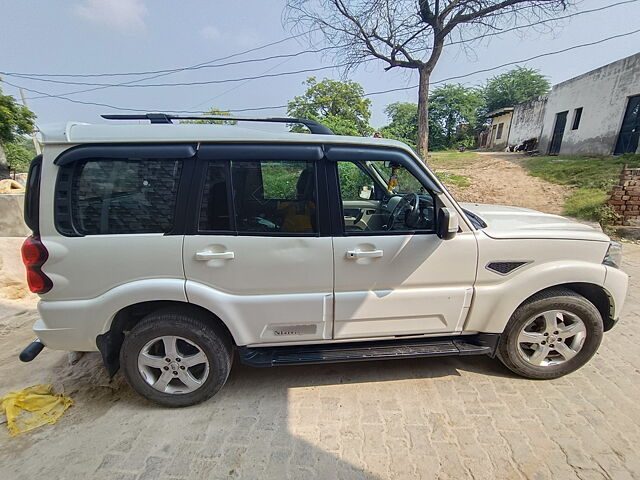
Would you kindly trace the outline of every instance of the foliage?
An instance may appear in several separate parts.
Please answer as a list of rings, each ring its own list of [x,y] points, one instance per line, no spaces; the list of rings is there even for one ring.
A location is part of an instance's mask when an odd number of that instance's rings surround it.
[[[640,167],[640,155],[629,154],[617,157],[577,157],[567,156],[535,157],[526,161],[525,165],[530,174],[554,183],[579,187],[567,199],[565,203],[565,213],[580,218],[600,221],[604,225],[610,224],[615,219],[615,215],[606,204],[611,188],[618,183],[621,170],[626,163],[633,168]]]
[[[444,151],[431,153],[428,164],[431,169],[464,169],[479,159],[480,156],[476,153],[472,152]]]
[[[190,124],[205,124],[232,125],[236,125],[238,121],[228,120],[230,121],[222,120],[182,120],[181,123]],[[221,110],[214,108],[210,109],[210,110],[203,112],[202,116],[232,116],[230,111]]]
[[[418,126],[417,114],[418,108],[417,104],[404,102],[396,102],[386,106],[384,112],[391,121],[388,125],[381,128],[380,132],[384,138],[389,138],[401,141],[415,148],[417,140]]]
[[[361,85],[353,81],[339,81],[327,79],[317,82],[316,77],[310,77],[304,83],[307,87],[306,92],[302,95],[294,97],[288,104],[287,115],[298,118],[308,118],[321,122],[330,128],[338,135],[370,136],[374,131],[369,125],[371,100],[364,98],[364,91]],[[293,126],[291,131],[305,131],[304,127]]]
[[[543,18],[550,18],[574,4],[576,0],[287,0],[287,13],[286,20],[296,32],[314,32],[309,41],[314,42],[316,35],[322,35],[335,53],[336,63],[348,71],[372,60],[379,60],[385,63],[384,69],[401,68],[417,70],[419,77],[418,102],[418,152],[426,154],[429,142],[428,94],[431,74],[440,58],[447,42],[453,34],[456,38],[456,42],[468,45],[487,32],[498,32],[504,26],[534,23]]]
[[[19,135],[31,133],[34,128],[35,114],[27,108],[16,103],[15,98],[9,95],[3,95],[0,88],[0,144],[2,144],[15,141]]]
[[[577,189],[566,199],[564,207],[565,213],[568,215],[583,219],[600,221],[607,210],[606,202],[609,197],[605,191],[598,189]]]
[[[478,122],[478,110],[485,104],[480,90],[458,84],[445,84],[434,89],[429,98],[430,105],[429,110],[430,125],[437,124],[436,132],[441,132],[442,137],[440,142],[434,141],[438,139],[431,139],[432,150],[449,149],[458,147],[462,145],[466,147],[474,147],[474,139]]]
[[[484,89],[484,94],[487,112],[506,107],[511,107],[517,104],[534,98],[548,92],[550,88],[550,84],[546,77],[537,70],[523,67],[518,67],[503,74],[491,78],[487,83]]]
[[[640,155],[625,155],[617,157],[585,157],[563,156],[534,157],[527,160],[524,164],[531,174],[554,183],[579,187],[579,188],[596,189],[608,191],[617,184],[621,170],[626,163],[633,168],[640,167]]]
[[[465,188],[470,186],[469,178],[464,175],[447,172],[436,172],[436,176],[444,183],[447,185],[451,185],[456,186],[461,188]]]
[[[18,173],[22,173],[27,172],[31,161],[34,156],[27,148],[17,143],[6,143],[2,145],[5,153],[10,171]]]

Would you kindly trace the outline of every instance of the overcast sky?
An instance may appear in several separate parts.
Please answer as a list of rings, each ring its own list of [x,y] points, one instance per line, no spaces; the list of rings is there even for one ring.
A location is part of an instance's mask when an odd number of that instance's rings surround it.
[[[0,0],[0,71],[9,72],[61,74],[146,71],[194,65],[279,40],[292,34],[282,24],[284,0],[192,0],[188,1],[142,0],[80,0],[48,1]],[[475,46],[471,55],[453,46],[445,51],[432,77],[434,81],[479,70],[627,32],[640,28],[640,0],[600,12],[581,15],[566,21],[552,33],[531,32],[522,39],[522,34],[508,33]],[[304,91],[302,83],[309,74],[298,74],[284,77],[215,85],[138,88],[113,87],[69,96],[75,100],[107,104],[150,111],[175,110],[235,109],[281,105]],[[598,45],[528,62],[521,65],[540,69],[552,83],[557,83],[640,51],[639,33]],[[297,57],[221,68],[178,73],[158,78],[154,82],[184,82],[234,78],[327,66],[336,63],[315,53]],[[38,116],[38,123],[76,120],[97,123],[101,113],[122,113],[106,107],[83,105],[26,92],[29,106]],[[371,63],[348,77],[361,83],[367,92],[416,84],[416,74],[399,71],[384,72],[382,63]],[[377,127],[385,124],[384,106],[395,101],[417,101],[417,90],[372,96],[372,124]],[[0,75],[6,80],[21,86],[51,94],[60,94],[92,87],[62,85]],[[236,60],[298,52],[309,46],[302,40],[292,40],[235,59]],[[489,78],[513,66],[459,80],[466,85],[481,85]],[[76,81],[117,83],[140,77],[69,78]],[[621,1],[582,0],[577,11],[600,7]],[[318,77],[341,78],[340,70],[330,69],[313,74]],[[4,92],[18,97],[17,89],[6,84],[0,84]],[[284,115],[285,109],[261,111],[259,115]]]

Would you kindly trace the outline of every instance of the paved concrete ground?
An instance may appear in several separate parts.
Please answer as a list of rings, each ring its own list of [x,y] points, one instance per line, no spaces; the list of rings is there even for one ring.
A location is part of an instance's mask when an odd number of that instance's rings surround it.
[[[4,428],[0,432],[0,479],[85,478],[110,480],[203,478],[294,479],[468,479],[640,479],[640,315],[640,246],[625,247],[625,270],[633,276],[628,301],[621,324],[607,335],[598,355],[581,371],[558,380],[539,382],[515,378],[496,360],[481,357],[380,362],[256,369],[235,365],[229,381],[220,394],[204,404],[183,410],[169,410],[155,407],[133,394],[119,376],[109,384],[95,355],[87,355],[71,368],[61,352],[46,352],[30,365],[21,365],[13,360],[27,338],[33,310],[4,303],[0,308],[13,313],[18,329],[0,331],[0,336],[12,341],[0,354],[0,392],[51,379],[77,402],[57,424],[11,439]]]

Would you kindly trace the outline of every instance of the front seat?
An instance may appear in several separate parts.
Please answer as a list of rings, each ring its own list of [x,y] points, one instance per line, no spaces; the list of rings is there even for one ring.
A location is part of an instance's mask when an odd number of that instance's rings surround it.
[[[316,231],[315,177],[314,167],[307,167],[301,173],[296,184],[297,200],[285,201],[281,202],[278,207],[278,211],[283,217],[281,231],[287,232],[306,233],[311,233]]]

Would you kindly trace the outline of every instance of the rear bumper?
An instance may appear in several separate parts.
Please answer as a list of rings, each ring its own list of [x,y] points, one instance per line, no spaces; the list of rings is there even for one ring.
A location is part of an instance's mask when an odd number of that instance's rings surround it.
[[[57,350],[76,351],[98,351],[97,347],[95,343],[95,334],[92,339],[87,333],[77,328],[52,328],[46,324],[42,318],[36,321],[34,325],[33,330],[40,341],[48,348]]]

